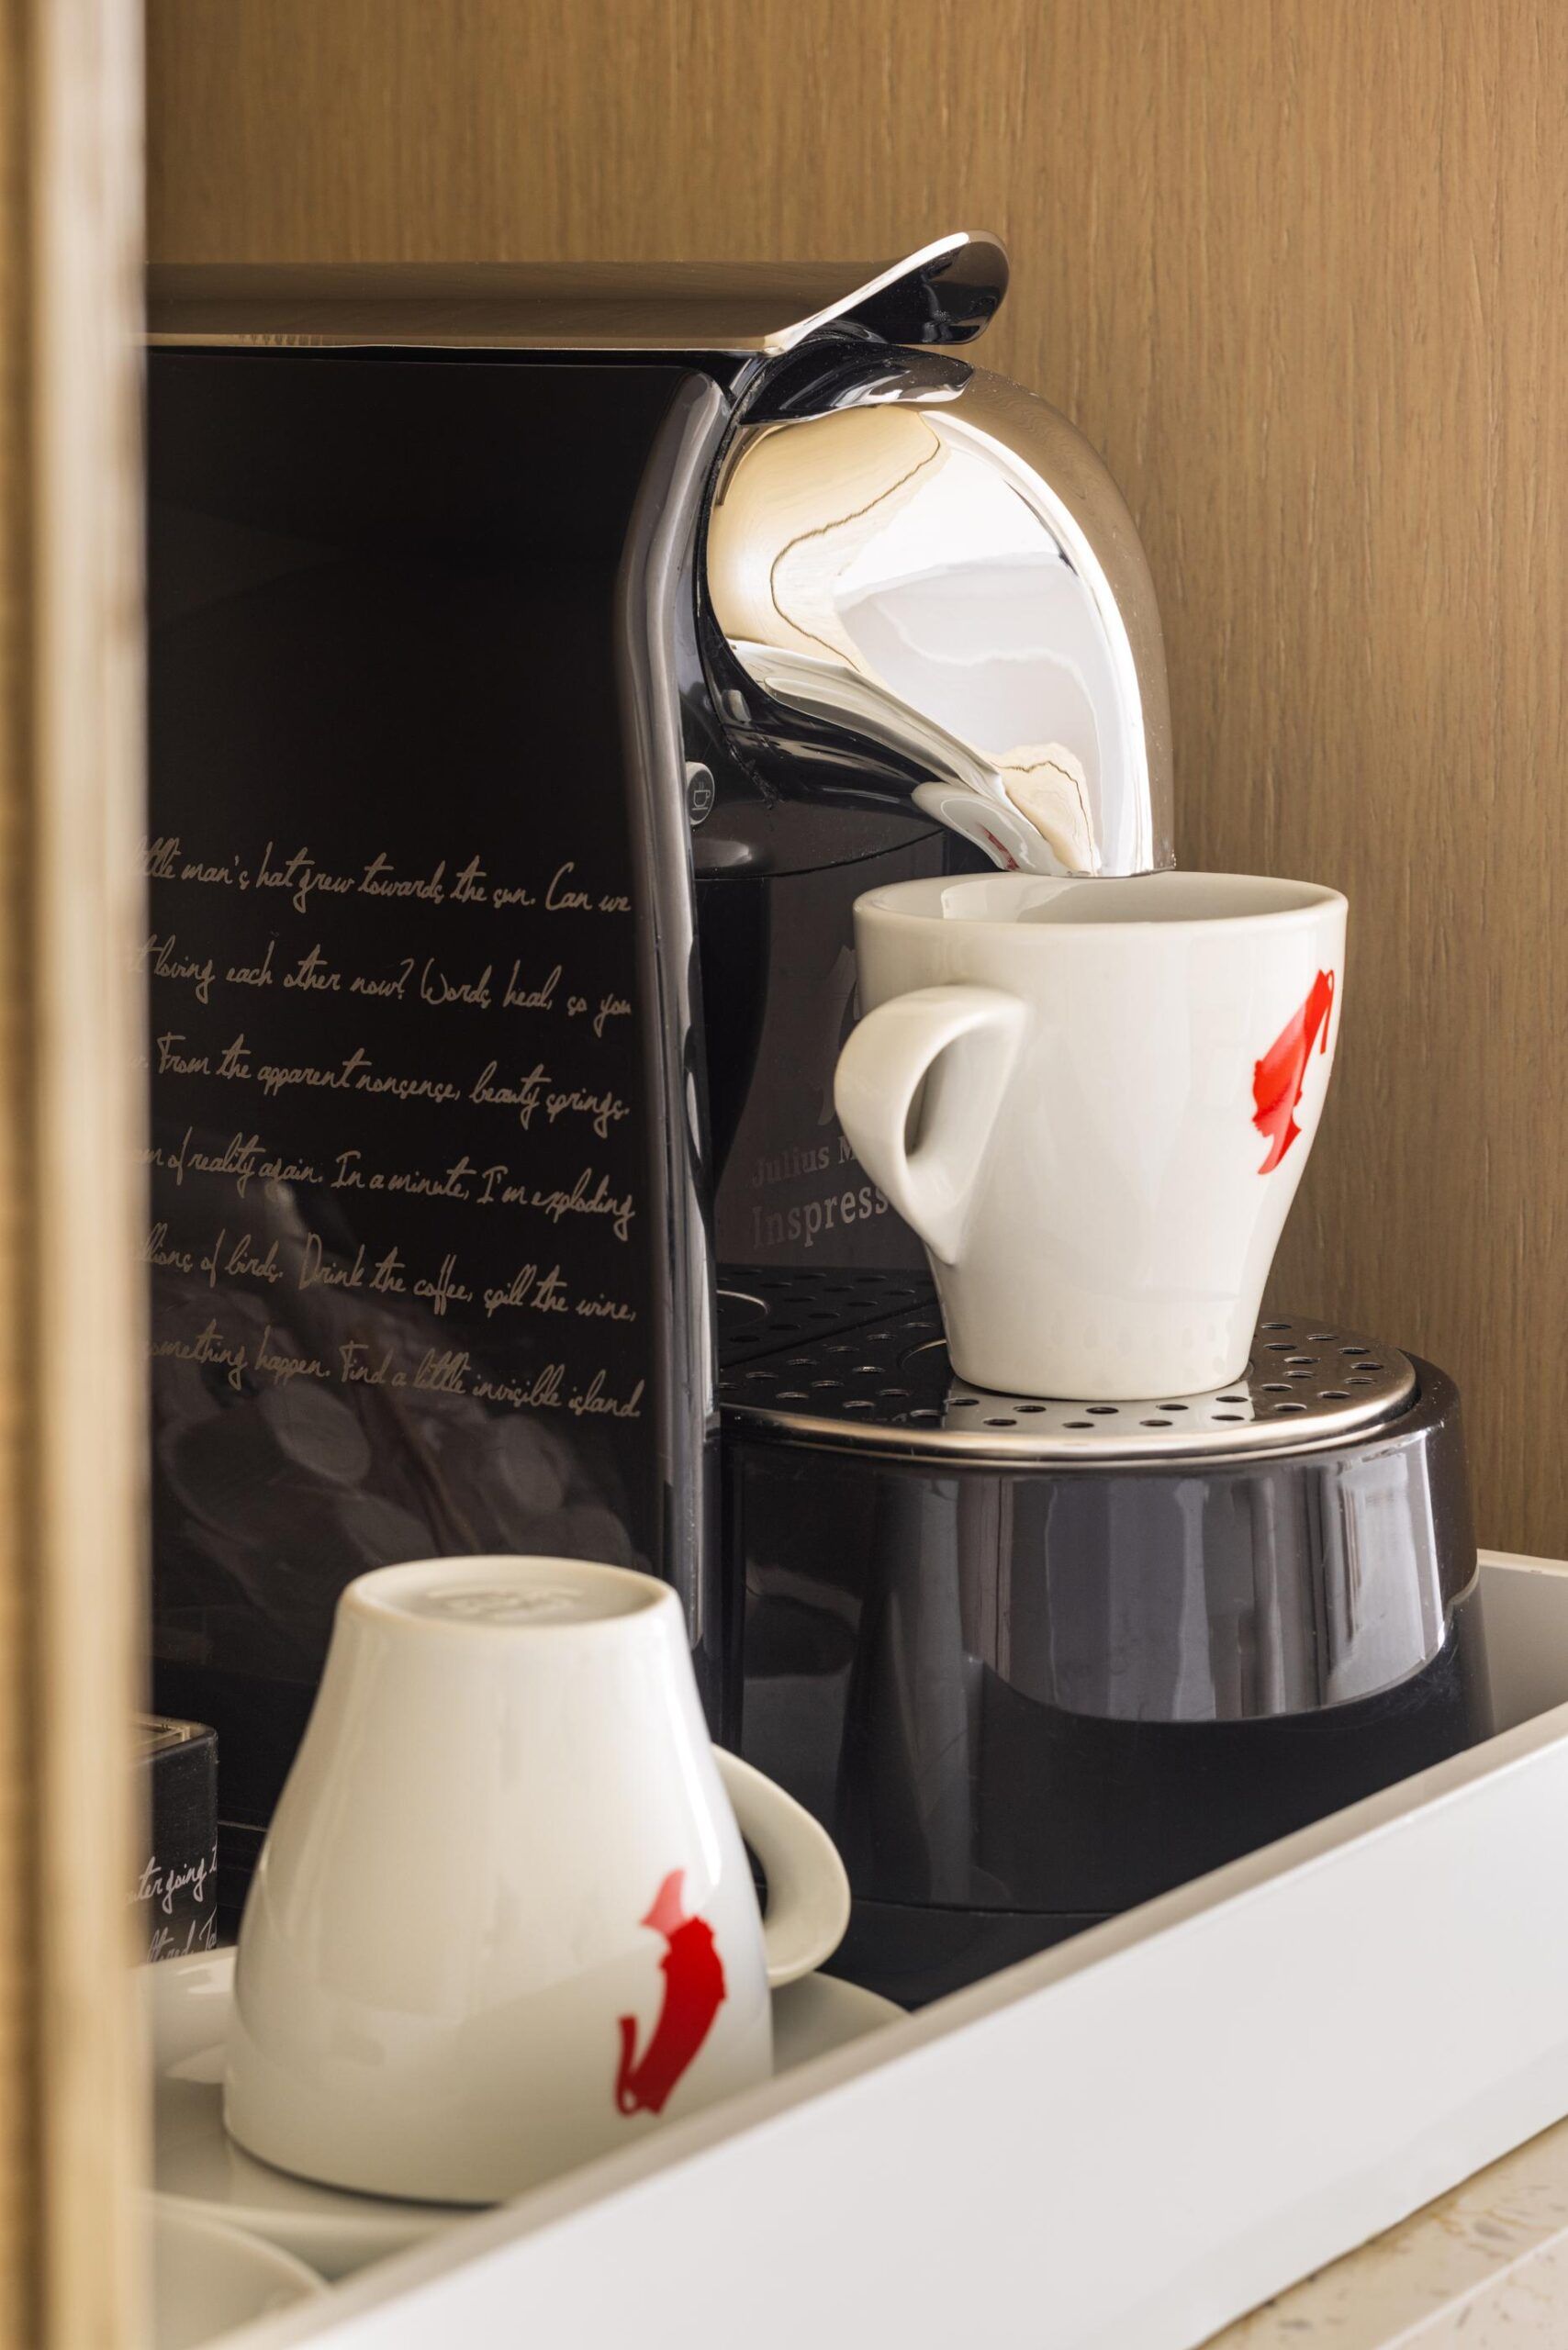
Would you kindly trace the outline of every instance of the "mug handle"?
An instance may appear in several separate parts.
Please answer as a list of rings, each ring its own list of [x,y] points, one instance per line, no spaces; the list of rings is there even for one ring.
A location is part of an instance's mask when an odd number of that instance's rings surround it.
[[[986,986],[957,984],[925,988],[888,999],[861,1019],[843,1048],[835,1071],[834,1102],[840,1122],[858,1159],[891,1203],[942,1263],[955,1265],[960,1255],[976,1181],[1028,1021],[1027,1008],[1020,999]],[[981,1041],[974,1051],[956,1055],[928,1105],[922,1134],[913,1153],[907,1142],[908,1120],[919,1089],[947,1048],[971,1035]]]
[[[774,1990],[812,1972],[836,1950],[849,1921],[850,1896],[847,1876],[833,1840],[810,1813],[767,1777],[724,1749],[712,1750],[741,1831],[765,1870],[768,1896],[764,1937],[768,1986]]]

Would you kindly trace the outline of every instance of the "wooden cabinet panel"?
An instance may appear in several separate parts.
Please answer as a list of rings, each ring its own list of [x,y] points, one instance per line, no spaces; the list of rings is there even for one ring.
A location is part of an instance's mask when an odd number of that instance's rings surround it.
[[[1465,1386],[1485,1539],[1554,1554],[1568,1545],[1568,948],[1561,845],[1568,594],[1568,10],[1545,0],[150,0],[151,245],[161,259],[887,255],[953,225],[995,228],[1013,248],[1015,290],[982,355],[1062,405],[1105,453],[1141,523],[1160,591],[1171,659],[1181,851],[1187,864],[1291,872],[1343,885],[1353,903],[1347,1028],[1332,1109],[1278,1267],[1275,1295],[1435,1355]]]
[[[139,431],[140,60],[138,19],[113,0],[0,0],[0,2347],[12,2350],[126,2350],[143,2340],[141,2171],[143,2098],[135,2022],[130,1897],[136,1870],[131,1716],[140,1695],[142,1403],[137,983],[141,783]]]

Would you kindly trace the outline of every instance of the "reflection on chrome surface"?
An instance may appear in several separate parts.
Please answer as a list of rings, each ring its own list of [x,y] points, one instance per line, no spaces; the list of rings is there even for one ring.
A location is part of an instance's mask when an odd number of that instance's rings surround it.
[[[827,411],[744,425],[732,446],[714,498],[707,549],[707,584],[715,618],[743,671],[778,706],[831,722],[924,770],[913,800],[1007,867],[1070,875],[1135,874],[1171,865],[1170,727],[1163,648],[1151,576],[1130,515],[1098,456],[1058,412],[1005,381],[951,361],[913,357],[853,376]]]

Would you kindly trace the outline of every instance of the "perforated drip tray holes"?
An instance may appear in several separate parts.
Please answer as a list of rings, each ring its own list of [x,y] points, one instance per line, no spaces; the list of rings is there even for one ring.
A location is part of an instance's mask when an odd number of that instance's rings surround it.
[[[728,1422],[801,1439],[868,1444],[891,1450],[1003,1460],[1020,1459],[1085,1462],[1292,1449],[1328,1443],[1399,1415],[1417,1395],[1416,1371],[1401,1351],[1307,1316],[1271,1317],[1260,1324],[1248,1369],[1238,1380],[1206,1393],[1110,1404],[1028,1397],[980,1391],[952,1376],[931,1285],[916,1275],[763,1275],[725,1272],[730,1293],[750,1299],[744,1321],[734,1326],[735,1306],[722,1320],[721,1399]]]
[[[911,1310],[934,1311],[934,1291],[924,1270],[885,1271],[812,1270],[721,1266],[718,1296],[721,1357],[726,1367],[776,1352],[781,1346],[808,1344],[857,1326]]]

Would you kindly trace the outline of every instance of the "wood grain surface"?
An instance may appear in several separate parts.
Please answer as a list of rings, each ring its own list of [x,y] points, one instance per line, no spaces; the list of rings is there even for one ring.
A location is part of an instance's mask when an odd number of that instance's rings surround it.
[[[136,1069],[137,849],[142,817],[138,366],[140,241],[140,26],[118,0],[4,0],[0,7],[0,2350],[129,2350],[144,2339],[142,2164],[145,2100],[135,2020],[130,1897],[138,1866],[130,1716],[140,1696],[141,1549],[140,1083]]]
[[[1568,10],[1557,0],[150,0],[151,247],[161,259],[879,257],[956,225],[995,229],[1012,247],[1014,290],[980,356],[1057,401],[1104,452],[1141,524],[1161,596],[1170,659],[1182,861],[1335,881],[1353,905],[1346,1029],[1331,1109],[1276,1271],[1275,1296],[1433,1355],[1464,1385],[1484,1540],[1555,1554],[1568,1548],[1568,939],[1563,920],[1564,655],[1568,632]]]
[[[28,1435],[25,1335],[18,1317],[29,1228],[26,1079],[27,798],[17,780],[26,772],[28,555],[27,315],[28,289],[25,18],[23,0],[5,0],[0,12],[0,2080],[8,2086],[0,2098],[0,2345],[17,2350],[29,2340],[39,2311],[39,2278],[34,2255],[39,2210],[40,2118],[32,2046],[39,1990],[37,1941],[33,1929],[38,1852],[30,1762],[36,1716],[34,1608],[25,1562]]]

